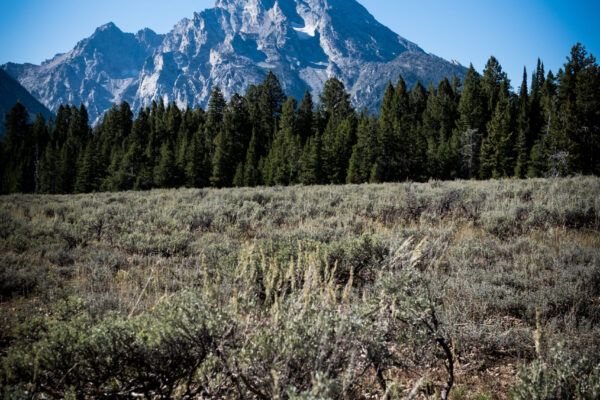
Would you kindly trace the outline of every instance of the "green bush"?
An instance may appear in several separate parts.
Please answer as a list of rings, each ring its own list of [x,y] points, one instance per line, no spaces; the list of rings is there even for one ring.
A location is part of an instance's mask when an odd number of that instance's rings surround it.
[[[191,233],[180,232],[176,232],[172,234],[147,234],[137,233],[125,234],[120,239],[120,246],[128,253],[144,255],[159,255],[165,257],[170,257],[178,255],[185,255],[192,238]]]
[[[600,366],[597,354],[592,356],[595,360],[591,360],[585,355],[574,356],[568,353],[564,345],[558,345],[550,350],[547,360],[539,359],[535,361],[528,367],[521,368],[519,375],[519,383],[512,389],[512,400],[568,400],[572,399],[593,400],[600,398]]]
[[[27,297],[33,293],[44,278],[44,267],[27,267],[22,257],[12,254],[4,254],[0,259],[0,297],[4,299],[8,299],[20,296]]]
[[[116,316],[107,316],[97,325],[82,311],[81,302],[74,298],[64,303],[60,318],[46,321],[47,334],[37,341],[16,346],[10,349],[3,361],[3,381],[10,392],[16,392],[24,386],[19,382],[27,382],[28,391],[53,398],[65,398],[71,391],[87,398],[105,397],[128,398],[141,394],[148,398],[169,398],[184,385],[188,388],[188,399],[201,392],[202,379],[195,381],[197,371],[215,350],[214,344],[215,336],[220,335],[228,324],[198,306],[184,309],[174,304],[168,309],[164,309],[133,319],[126,319]]]
[[[531,365],[523,382],[546,391],[561,369],[546,358],[543,367],[534,368],[536,309],[551,342],[564,342],[590,356],[574,368],[582,377],[577,384],[581,393],[593,393],[600,318],[600,240],[597,211],[600,207],[600,180],[589,176],[555,180],[442,182],[353,186],[183,190],[72,196],[0,196],[0,350],[1,358],[0,395],[4,398],[131,398],[134,394],[160,398],[229,398],[331,399],[346,398],[405,398],[418,375],[427,374],[425,393],[438,395],[448,374],[444,367],[447,357],[436,339],[445,339],[462,364],[457,382],[484,382],[488,369],[515,363]],[[504,385],[488,381],[485,387],[465,387],[455,395],[471,399],[479,392],[507,396]],[[183,377],[179,359],[191,374]],[[536,368],[550,378],[535,378]],[[576,352],[569,351],[566,359],[577,360]],[[514,379],[507,373],[497,380]],[[211,350],[204,356],[202,345]]]

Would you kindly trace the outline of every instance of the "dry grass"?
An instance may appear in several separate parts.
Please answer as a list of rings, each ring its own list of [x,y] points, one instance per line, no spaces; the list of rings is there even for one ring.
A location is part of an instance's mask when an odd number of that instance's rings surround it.
[[[322,268],[336,268],[335,282],[316,284],[315,289],[333,284],[340,299],[351,275],[356,308],[367,306],[359,301],[377,285],[379,270],[412,237],[411,254],[419,259],[416,268],[425,272],[431,289],[439,293],[438,311],[444,334],[451,339],[458,364],[456,393],[466,399],[484,398],[507,399],[519,366],[536,358],[533,336],[536,309],[540,310],[543,325],[550,343],[566,342],[568,348],[598,355],[597,337],[600,331],[600,178],[580,177],[551,180],[464,182],[214,190],[210,189],[115,193],[68,196],[17,195],[0,197],[0,270],[2,286],[0,296],[0,342],[4,355],[23,332],[15,329],[36,316],[52,316],[58,302],[72,296],[82,299],[86,313],[96,322],[113,313],[129,319],[167,305],[180,294],[205,292],[209,281],[217,307],[227,308],[231,299],[248,308],[239,315],[262,319],[256,309],[273,312],[273,293],[284,294],[292,276],[298,283],[307,281],[307,272],[318,260]],[[386,379],[408,389],[423,373],[433,381],[443,379],[443,369],[419,367],[412,373],[388,370]],[[364,394],[382,395],[372,372],[372,382],[364,385]],[[267,293],[241,293],[254,290],[257,281]],[[257,295],[261,305],[251,303]]]

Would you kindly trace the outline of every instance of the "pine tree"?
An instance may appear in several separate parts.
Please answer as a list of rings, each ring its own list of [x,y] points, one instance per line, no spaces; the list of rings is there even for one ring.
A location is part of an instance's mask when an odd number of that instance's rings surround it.
[[[31,130],[32,140],[32,147],[31,147],[33,162],[34,180],[33,193],[40,193],[41,179],[41,160],[45,149],[50,141],[48,127],[44,118],[41,114],[38,114]]]
[[[548,169],[545,150],[544,145],[544,138],[539,138],[535,143],[530,153],[528,166],[527,177],[532,178],[542,177]]]
[[[517,138],[515,147],[516,159],[516,164],[514,174],[518,178],[525,178],[528,171],[528,161],[531,150],[528,146],[530,139],[530,111],[531,113],[527,84],[527,73],[525,68],[523,76],[523,81],[521,85],[519,99],[519,113],[517,123]]]
[[[324,117],[324,126],[331,120],[334,119],[334,125],[336,125],[353,114],[354,114],[350,101],[350,95],[346,92],[344,84],[336,78],[332,78],[325,82],[322,94],[319,96],[321,101],[321,111]]]
[[[377,118],[373,116],[370,118],[362,118],[357,129],[357,143],[353,148],[353,152],[350,161],[347,175],[346,182],[356,184],[369,182],[373,166],[377,160],[378,155],[380,154],[379,145],[377,138]]]
[[[142,150],[142,145],[135,141],[130,144],[128,149],[120,160],[116,172],[113,185],[117,190],[146,189],[151,188],[151,177],[144,154]],[[173,184],[177,186],[180,184],[180,180],[177,176],[179,173],[179,167],[175,161]]]
[[[201,188],[210,186],[210,176],[212,173],[212,161],[210,157],[209,148],[203,129],[200,125],[192,138],[191,143],[188,149],[186,158],[187,162],[186,167],[186,178],[188,186],[197,188]]]
[[[531,149],[536,141],[541,138],[544,128],[546,120],[544,114],[542,104],[542,94],[545,82],[544,66],[539,58],[538,59],[536,70],[532,77],[531,93],[530,98],[530,134],[529,141],[526,146]]]
[[[427,149],[427,140],[423,130],[423,114],[427,106],[428,98],[428,93],[421,83],[417,82],[409,94],[411,112],[410,121],[410,137],[411,149],[409,153],[410,159],[409,175],[410,179],[421,181],[426,179]]]
[[[211,146],[210,151],[211,156],[213,155],[214,147],[213,143],[222,127],[223,118],[227,104],[219,86],[215,86],[211,94],[208,105],[207,118],[205,126],[205,136],[207,139],[207,143]]]
[[[411,129],[412,119],[412,113],[409,95],[403,77],[399,76],[398,82],[394,92],[395,98],[394,104],[395,108],[394,135],[397,141],[395,152],[392,156],[396,169],[392,176],[393,180],[402,181],[408,179],[411,174],[411,168],[413,168],[413,158],[418,150],[415,145],[417,144],[417,138],[412,136],[415,131]]]
[[[171,144],[166,142],[161,146],[160,153],[160,159],[158,164],[155,169],[154,174],[154,182],[157,187],[162,188],[170,188],[174,187],[175,164],[174,153]]]
[[[147,157],[147,148],[152,136],[149,109],[141,109],[137,117],[132,123],[127,137],[120,146],[125,152],[115,165],[115,177],[114,186],[121,188],[121,190],[149,190],[153,185],[153,180],[152,171],[154,166]],[[125,125],[128,125],[128,118],[126,108],[124,114]],[[124,130],[129,130],[128,126],[125,126]],[[159,151],[153,149],[152,153]]]
[[[245,160],[244,171],[244,179],[243,177],[244,186],[251,187],[257,186],[261,181],[258,165],[259,158],[258,153],[259,150],[258,147],[256,130],[254,129],[252,133],[251,139],[248,148]]]
[[[297,130],[301,140],[303,147],[310,136],[314,135],[313,134],[313,111],[314,107],[311,94],[307,89],[304,97],[301,101],[298,109],[297,122]]]
[[[90,129],[88,122],[88,114],[86,109],[83,103],[78,110],[74,105],[71,112],[71,118],[69,126],[68,135],[74,138],[79,143],[85,143],[89,138]]]
[[[223,125],[224,129],[229,133],[232,146],[230,155],[232,164],[236,164],[239,160],[243,160],[246,154],[252,132],[246,100],[237,94],[234,93],[224,115]]]
[[[300,160],[300,169],[299,182],[305,185],[323,184],[322,157],[322,147],[320,134],[318,133],[314,136],[309,138],[303,150]]]
[[[564,151],[568,153],[568,162],[569,172],[585,174],[598,173],[597,167],[600,162],[600,139],[600,116],[598,112],[600,108],[600,101],[598,94],[600,87],[600,72],[595,58],[587,53],[585,48],[579,43],[573,47],[565,67],[564,73],[560,78],[558,93],[560,106],[559,111],[559,116],[565,141]]]
[[[497,104],[492,120],[487,125],[488,136],[483,141],[481,153],[481,179],[509,177],[514,173],[513,157],[513,126],[512,122],[510,98],[507,81],[502,81]]]
[[[67,136],[70,124],[71,114],[71,107],[60,105],[57,111],[56,118],[54,125],[54,129],[52,135],[54,143],[60,147],[67,140]]]
[[[236,172],[233,179],[233,186],[236,187],[240,187],[244,186],[244,167],[242,162],[239,162],[236,168]]]
[[[77,165],[79,157],[79,150],[77,141],[73,136],[69,136],[60,150],[59,157],[57,161],[57,192],[63,194],[69,194],[74,192],[74,186],[77,174]]]
[[[51,142],[45,149],[40,164],[40,192],[43,193],[53,194],[57,193],[56,170],[57,172],[57,159],[58,149]]]
[[[382,183],[383,181],[383,176],[382,163],[380,159],[377,159],[373,166],[371,170],[369,179],[369,183],[373,184]]]
[[[355,117],[351,116],[337,124],[335,118],[330,119],[322,138],[323,154],[323,171],[328,183],[337,184],[344,183],[346,180],[348,168],[353,146],[355,141],[355,125],[356,127]]]
[[[26,192],[25,193],[33,191],[34,181],[34,172],[32,148],[30,133],[31,127],[28,122],[29,116],[24,106],[20,103],[16,103],[5,117],[6,136],[4,140],[5,151],[9,158],[4,171],[4,175],[2,178],[2,193]]]
[[[416,137],[411,137],[416,131],[412,129],[414,114],[409,96],[406,90],[406,84],[400,75],[396,88],[389,82],[385,92],[380,112],[380,117],[378,127],[379,155],[378,153],[379,167],[384,181],[395,181],[407,179],[410,175],[415,163],[414,157],[421,151],[417,147]]]
[[[381,170],[383,171],[382,178],[385,182],[392,180],[397,169],[396,156],[400,150],[397,146],[398,142],[395,131],[396,127],[396,102],[395,89],[390,81],[388,82],[381,106],[378,127],[379,154],[377,154]]]
[[[96,149],[93,141],[89,141],[83,153],[80,157],[78,164],[77,174],[74,186],[74,193],[86,193],[91,192],[97,189],[96,160]]]
[[[222,129],[215,140],[215,150],[212,163],[212,173],[210,178],[211,186],[219,188],[230,187],[233,179],[235,165],[231,164],[232,159],[231,157],[232,145],[229,131]]]
[[[266,185],[288,185],[297,182],[299,157],[301,156],[301,146],[299,136],[295,133],[297,129],[296,107],[297,103],[292,96],[283,104],[281,118],[281,128],[276,135],[272,146],[268,156],[265,161],[265,167],[264,176]]]
[[[273,141],[275,132],[278,130],[278,118],[281,114],[282,106],[286,98],[280,83],[276,76],[270,71],[261,86],[260,96],[258,101],[258,105],[260,112],[260,123],[259,128],[256,132],[258,137],[259,152],[260,156],[266,156]]]
[[[535,141],[534,147],[537,145],[538,152],[532,149],[530,156],[530,164],[534,164],[538,166],[527,173],[532,177],[543,176],[548,172],[549,165],[548,160],[552,155],[557,153],[560,146],[560,123],[557,113],[558,101],[556,80],[552,71],[549,71],[547,76],[544,81],[540,95],[540,110],[543,122],[540,133]]]
[[[326,122],[326,126],[321,139],[322,149],[322,159],[323,173],[327,178],[327,182],[339,184],[345,182],[350,159],[355,139],[356,120],[354,111],[350,103],[350,96],[345,90],[343,83],[337,79],[333,78],[327,81],[321,96],[323,117]]]
[[[508,82],[508,79],[499,62],[493,55],[486,64],[484,71],[483,78],[481,82],[483,93],[487,107],[486,110],[486,120],[489,121],[495,111],[498,100],[499,101],[501,85],[504,81]]]
[[[459,150],[456,142],[452,141],[452,134],[456,123],[457,109],[457,103],[456,96],[448,80],[444,78],[438,86],[437,90],[431,85],[426,109],[423,115],[423,128],[426,132],[428,145],[427,152],[427,163],[430,176],[437,179],[448,179],[456,177],[460,168],[460,163],[458,154]]]
[[[458,119],[456,123],[456,130],[453,134],[458,143],[459,147],[461,170],[460,176],[464,178],[470,179],[476,176],[479,170],[479,156],[480,152],[482,135],[485,131],[485,115],[486,113],[483,95],[480,82],[480,77],[471,63],[463,83],[463,87],[458,107]]]

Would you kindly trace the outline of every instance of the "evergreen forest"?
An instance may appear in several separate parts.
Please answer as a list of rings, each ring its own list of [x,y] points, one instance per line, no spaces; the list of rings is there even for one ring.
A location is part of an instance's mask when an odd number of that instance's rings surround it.
[[[408,89],[401,75],[396,83],[389,82],[377,116],[353,108],[343,83],[334,78],[327,81],[316,103],[308,90],[301,100],[286,96],[276,76],[270,72],[262,84],[250,86],[245,95],[234,94],[228,102],[218,86],[213,89],[207,109],[181,109],[174,103],[155,102],[135,114],[127,103],[115,104],[92,129],[85,106],[64,105],[59,108],[54,121],[38,116],[32,123],[26,109],[18,102],[6,117],[6,135],[0,142],[0,193],[40,193],[61,194],[185,187],[189,188],[364,183],[466,179],[525,178],[574,175],[600,175],[600,70],[596,59],[578,43],[572,49],[563,68],[555,74],[546,71],[540,60],[530,79],[525,69],[518,91],[514,90],[498,60],[491,56],[481,76],[471,65],[462,83],[458,78],[442,80],[437,87],[418,84]]]

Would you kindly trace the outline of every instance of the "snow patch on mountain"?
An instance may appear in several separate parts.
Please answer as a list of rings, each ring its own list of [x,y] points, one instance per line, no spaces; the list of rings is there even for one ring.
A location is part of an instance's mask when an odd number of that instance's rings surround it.
[[[291,23],[292,28],[297,32],[299,40],[304,40],[312,38],[314,38],[316,34],[317,25],[315,24],[309,25],[305,23],[303,24]]]

